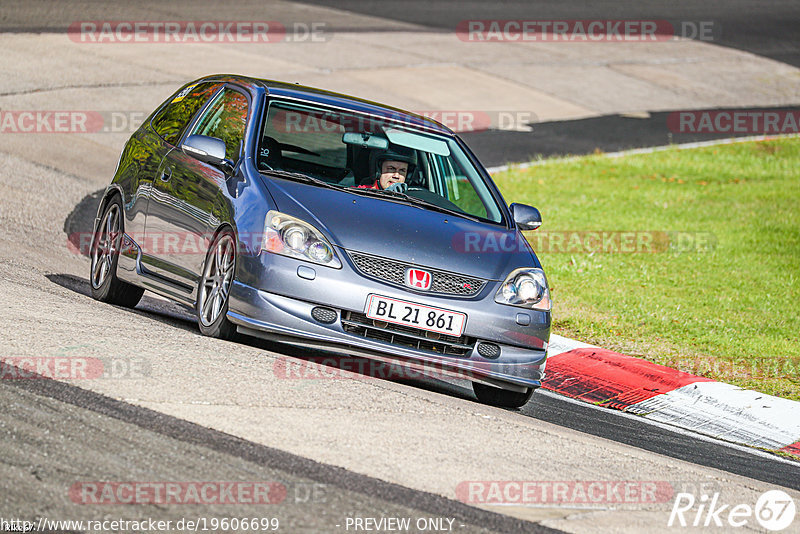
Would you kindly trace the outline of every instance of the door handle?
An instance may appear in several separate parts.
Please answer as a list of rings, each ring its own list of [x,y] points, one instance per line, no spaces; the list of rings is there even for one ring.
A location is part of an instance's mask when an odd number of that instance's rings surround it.
[[[162,181],[166,182],[170,180],[171,178],[172,169],[168,167],[165,167],[161,174],[160,179]]]

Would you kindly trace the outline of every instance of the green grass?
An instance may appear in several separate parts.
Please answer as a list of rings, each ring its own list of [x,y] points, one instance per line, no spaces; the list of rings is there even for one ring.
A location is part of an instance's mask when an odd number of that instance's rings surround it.
[[[524,169],[512,169],[494,176],[507,201],[528,203],[541,209],[544,223],[538,231],[526,233],[547,272],[554,301],[554,332],[697,374],[779,396],[800,400],[800,138],[741,143],[612,158],[599,154],[568,160],[552,160]],[[653,236],[655,253],[583,252],[577,242],[559,247],[550,239],[555,232],[589,231],[644,231]],[[677,237],[697,239],[674,245]]]

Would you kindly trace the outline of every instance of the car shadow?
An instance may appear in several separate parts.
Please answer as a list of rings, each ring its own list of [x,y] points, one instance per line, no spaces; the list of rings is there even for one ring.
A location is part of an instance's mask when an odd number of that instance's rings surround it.
[[[87,195],[77,204],[64,220],[63,230],[67,236],[70,247],[84,256],[89,257],[89,246],[93,229],[94,219],[105,189],[101,189]]]
[[[403,384],[420,389],[459,398],[477,401],[468,385],[463,385],[463,380],[428,376],[395,364],[380,362],[366,358],[348,355],[332,350],[312,349],[240,334],[236,337],[237,342],[291,359],[283,361],[284,366],[290,366],[296,375],[288,378],[295,379],[304,379],[344,378],[353,376]],[[196,318],[190,310],[178,304],[159,298],[155,298],[146,293],[135,308],[114,307],[201,335],[197,327]],[[45,276],[53,283],[83,296],[91,297],[91,287],[88,279],[69,274],[49,274]]]
[[[372,379],[408,385],[420,389],[470,400],[476,400],[469,383],[464,380],[442,376],[434,366],[427,374],[405,366],[401,362],[389,363],[338,352],[334,349],[328,350],[313,349],[295,346],[285,342],[272,342],[248,336],[248,344],[264,348],[263,343],[267,343],[271,350],[296,359],[291,361],[282,361],[276,368],[276,372],[290,379],[338,379],[356,377],[363,379]]]
[[[196,322],[190,311],[179,305],[160,298],[155,298],[146,293],[134,309],[120,306],[115,307],[138,315],[156,319],[173,326],[188,330],[196,329]],[[91,287],[88,279],[69,274],[47,274],[46,277],[53,283],[87,297],[91,297]]]

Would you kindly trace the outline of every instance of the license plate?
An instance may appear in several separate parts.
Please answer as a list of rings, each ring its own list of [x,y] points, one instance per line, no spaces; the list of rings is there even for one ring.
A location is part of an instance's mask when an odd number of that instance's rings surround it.
[[[369,295],[366,310],[366,316],[371,319],[403,325],[457,337],[461,336],[467,318],[466,314],[376,295]]]

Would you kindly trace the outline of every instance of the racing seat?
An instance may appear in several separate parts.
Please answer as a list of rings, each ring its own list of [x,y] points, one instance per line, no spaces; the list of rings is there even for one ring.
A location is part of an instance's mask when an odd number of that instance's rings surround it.
[[[411,174],[407,177],[405,183],[410,187],[415,187],[419,188],[428,189],[427,182],[419,166],[415,166],[415,168]]]
[[[260,170],[278,170],[282,169],[282,155],[279,143],[274,138],[268,137],[264,137],[258,150],[257,161],[257,168]]]
[[[367,148],[354,147],[355,150],[351,167],[353,172],[355,185],[369,185],[373,184],[376,178],[374,168],[374,150]]]

